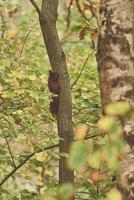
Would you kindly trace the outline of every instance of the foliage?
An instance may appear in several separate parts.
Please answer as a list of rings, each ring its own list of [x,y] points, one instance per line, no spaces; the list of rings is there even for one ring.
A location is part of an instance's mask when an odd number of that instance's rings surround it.
[[[42,38],[37,16],[36,13],[28,1],[23,2],[14,0],[12,1],[0,1],[1,21],[0,29],[1,35],[0,48],[0,120],[0,161],[1,167],[0,174],[1,180],[22,162],[33,152],[37,152],[30,160],[17,171],[2,185],[0,193],[2,200],[28,200],[32,199],[41,200],[56,200],[59,193],[65,200],[73,191],[72,185],[68,184],[58,187],[58,165],[59,155],[56,148],[52,148],[47,151],[43,151],[43,148],[57,143],[58,139],[56,121],[51,115],[49,111],[49,104],[51,97],[47,87],[47,79],[50,66]],[[82,0],[80,2],[81,14],[78,10],[78,6],[72,1],[60,3],[59,8],[60,13],[57,25],[59,32],[60,40],[63,46],[67,58],[67,62],[70,74],[70,82],[72,86],[73,120],[75,135],[79,141],[73,143],[71,149],[68,161],[70,167],[76,170],[76,175],[75,194],[77,198],[88,199],[86,198],[102,200],[106,198],[106,194],[115,184],[114,177],[119,168],[117,160],[119,160],[124,148],[124,144],[121,138],[122,133],[122,129],[121,125],[117,119],[118,116],[122,117],[129,113],[129,105],[123,102],[107,107],[107,116],[101,119],[101,109],[97,66],[94,54],[97,41],[97,23],[98,7],[99,1],[94,1],[94,4],[88,5],[90,1]],[[110,200],[119,195],[113,190],[108,197]],[[64,9],[68,5],[71,15]],[[85,137],[91,138],[88,140],[84,141]],[[83,12],[86,17],[82,17]]]

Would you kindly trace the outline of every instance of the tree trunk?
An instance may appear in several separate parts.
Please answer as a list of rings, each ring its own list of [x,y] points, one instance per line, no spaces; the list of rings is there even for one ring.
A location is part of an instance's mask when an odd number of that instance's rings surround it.
[[[57,11],[58,5],[58,0],[44,0],[42,4],[40,20],[40,24],[44,40],[49,58],[51,65],[52,71],[58,72],[59,76],[60,87],[59,102],[59,110],[57,119],[58,123],[58,133],[60,138],[61,138],[59,142],[60,143],[59,152],[62,153],[69,153],[70,144],[73,142],[73,137],[72,116],[72,108],[71,95],[71,91],[69,82],[69,78],[66,61],[65,55],[61,46],[58,36],[56,28]],[[74,183],[74,176],[73,171],[69,169],[67,165],[66,158],[62,156],[61,155],[61,159],[59,161],[59,182],[60,184],[68,182]]]
[[[117,101],[121,100],[125,100],[129,102],[134,109],[134,72],[132,55],[133,47],[133,6],[131,0],[101,0],[100,17],[101,22],[100,27],[100,32],[98,46],[97,56],[100,85],[103,113],[105,112],[105,107],[108,103]],[[122,160],[122,169],[120,177],[118,183],[118,187],[122,194],[124,200],[134,200],[134,116],[129,120],[124,122],[124,137],[127,143],[127,151]]]

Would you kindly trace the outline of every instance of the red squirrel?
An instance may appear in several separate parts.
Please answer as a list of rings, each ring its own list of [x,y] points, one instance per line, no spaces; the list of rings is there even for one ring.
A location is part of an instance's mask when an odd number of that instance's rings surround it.
[[[58,95],[60,91],[59,80],[59,74],[56,72],[49,70],[48,85],[48,87],[51,93],[56,94]],[[52,96],[52,102],[51,100],[49,108],[52,115],[56,116],[58,115],[59,103],[59,98],[58,96],[54,96],[53,98]]]
[[[59,97],[58,96],[54,96],[53,98],[52,96],[52,101],[50,103],[50,108],[49,106],[50,111],[53,116],[57,116],[58,115],[59,105]]]
[[[55,94],[59,94],[60,89],[59,82],[59,74],[56,72],[52,72],[54,71],[49,70],[48,85],[48,87],[50,91],[51,92]]]

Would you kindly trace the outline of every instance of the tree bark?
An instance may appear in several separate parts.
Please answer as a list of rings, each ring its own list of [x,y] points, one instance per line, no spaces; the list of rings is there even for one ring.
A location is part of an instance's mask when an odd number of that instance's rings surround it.
[[[56,28],[57,12],[58,4],[58,0],[44,0],[42,4],[40,20],[40,24],[44,40],[49,58],[52,70],[53,71],[57,72],[59,75],[60,88],[59,99],[59,110],[57,119],[58,123],[58,133],[60,138],[61,138],[59,142],[59,152],[62,153],[69,153],[70,145],[73,141],[73,137],[72,116],[72,108],[71,95],[71,91],[69,81],[69,77],[68,72],[65,55],[61,46],[57,32]],[[74,183],[74,175],[73,171],[68,168],[66,158],[62,156],[61,155],[61,159],[59,161],[59,182],[60,184],[68,182]]]
[[[101,96],[102,102],[103,113],[105,113],[105,106],[111,102],[115,102],[120,100],[124,100],[130,103],[133,110],[134,106],[134,72],[132,55],[133,49],[133,6],[131,0],[101,0],[100,17],[100,30],[98,46],[97,57],[99,75]],[[123,159],[122,160],[122,169],[120,177],[118,181],[118,187],[122,194],[123,200],[134,200],[134,118],[133,114],[130,120],[124,122],[124,137],[127,143],[127,149]]]

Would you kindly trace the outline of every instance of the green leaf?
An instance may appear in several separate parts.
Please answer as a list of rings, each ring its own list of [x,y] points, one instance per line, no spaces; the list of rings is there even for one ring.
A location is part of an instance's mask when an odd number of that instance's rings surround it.
[[[102,162],[101,157],[101,152],[99,151],[95,151],[97,152],[93,152],[92,155],[89,155],[89,160],[88,161],[90,166],[96,169],[99,169],[101,165],[101,160]]]
[[[106,113],[110,115],[118,115],[123,116],[128,112],[130,111],[130,104],[128,102],[124,101],[120,101],[118,102],[112,103],[107,106],[106,109]]]
[[[88,144],[83,141],[77,141],[79,142],[75,142],[72,144],[70,152],[71,154],[68,160],[69,167],[72,169],[76,169],[76,170],[83,166],[86,162],[89,151],[89,147]]]
[[[113,189],[109,192],[108,192],[107,196],[107,200],[121,200],[121,198],[122,200],[121,195],[117,189]]]
[[[62,185],[61,186],[59,192],[60,196],[62,199],[63,200],[68,200],[73,194],[73,187],[71,183],[66,183]]]
[[[103,116],[99,122],[99,124],[98,124],[100,129],[104,131],[109,131],[113,128],[116,123],[116,121],[114,117],[110,116],[104,116],[104,118]]]

